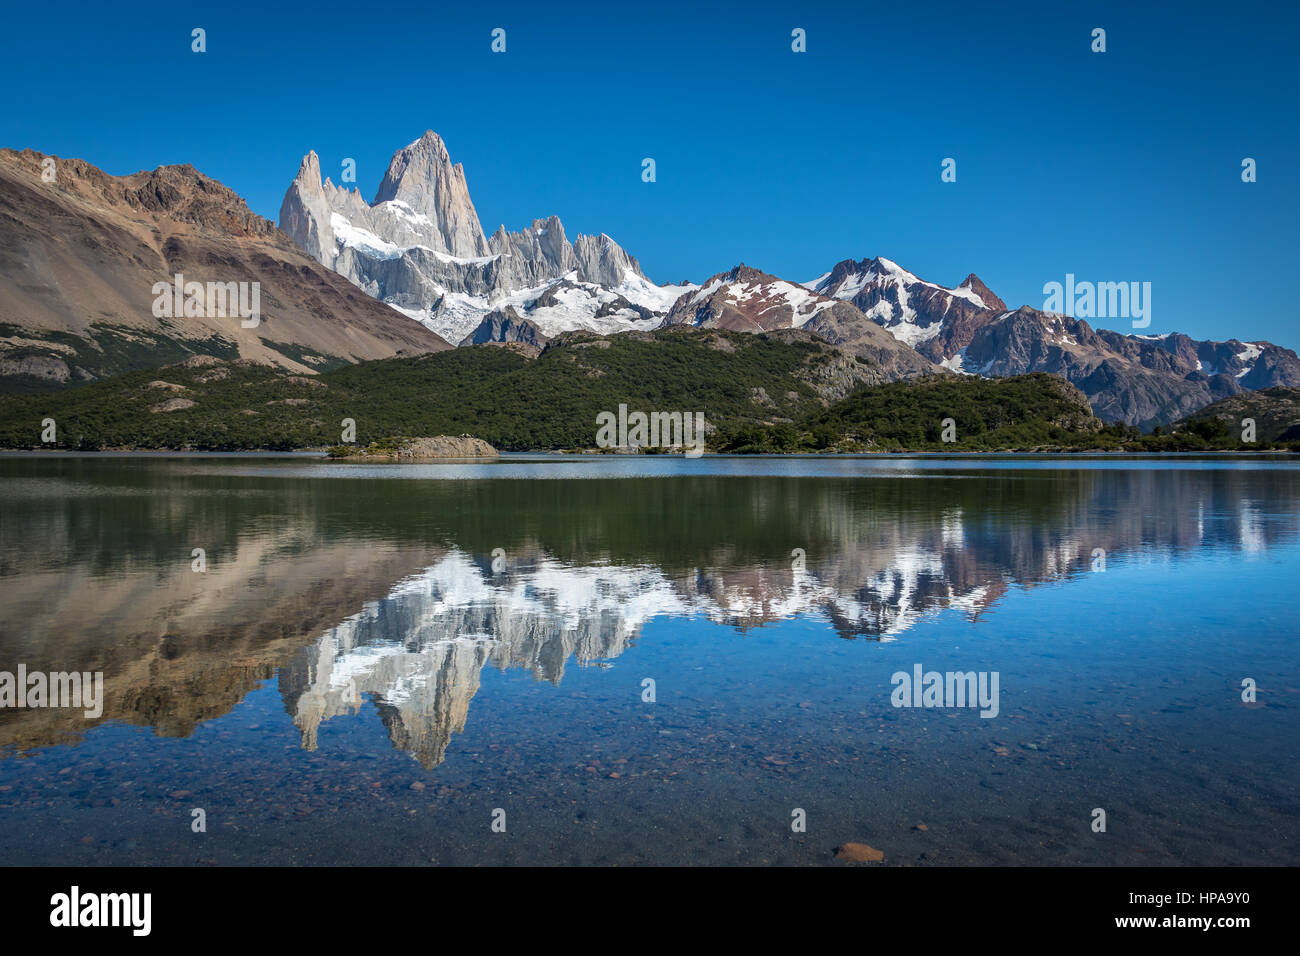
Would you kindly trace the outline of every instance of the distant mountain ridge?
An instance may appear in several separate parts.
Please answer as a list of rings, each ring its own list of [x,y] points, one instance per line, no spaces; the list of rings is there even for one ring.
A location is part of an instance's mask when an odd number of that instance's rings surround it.
[[[921,279],[886,258],[843,261],[804,287],[819,294],[849,302],[932,362],[954,372],[999,377],[1043,371],[1061,376],[1084,391],[1100,418],[1142,427],[1173,422],[1216,400],[1248,390],[1281,386],[1300,386],[1300,361],[1295,352],[1268,342],[1198,341],[1180,333],[1151,336],[1095,329],[1085,321],[1024,306],[1012,311],[972,273],[954,290]]]

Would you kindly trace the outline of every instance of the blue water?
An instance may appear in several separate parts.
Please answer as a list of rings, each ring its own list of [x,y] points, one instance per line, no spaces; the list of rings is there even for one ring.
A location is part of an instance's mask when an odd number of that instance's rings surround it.
[[[92,721],[66,710],[0,711],[0,849],[8,863],[396,863],[833,863],[837,845],[867,842],[890,864],[1296,864],[1300,821],[1297,614],[1300,561],[1300,469],[1289,459],[724,458],[508,459],[499,465],[343,466],[300,457],[0,458],[0,669],[102,669],[108,690],[104,716]],[[974,707],[894,708],[891,675],[927,670],[998,673],[999,715],[985,720]],[[208,571],[189,569],[196,542],[207,543]],[[206,812],[206,833],[190,829],[196,807]]]

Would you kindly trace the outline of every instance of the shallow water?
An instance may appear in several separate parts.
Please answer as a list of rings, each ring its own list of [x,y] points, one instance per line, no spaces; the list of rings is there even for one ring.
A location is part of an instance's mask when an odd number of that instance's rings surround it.
[[[0,671],[102,671],[106,702],[99,718],[68,708],[0,709],[0,849],[7,864],[472,863],[826,863],[846,840],[882,849],[886,864],[1199,864],[1300,862],[1299,656],[1300,464],[1287,458],[732,458],[511,456],[497,464],[358,466],[296,456],[66,456],[0,456]],[[998,674],[997,716],[969,707],[893,707],[893,674],[926,671]],[[204,810],[207,832],[192,832],[193,810]],[[1093,832],[1094,809],[1106,811],[1106,832]],[[1255,701],[1242,701],[1245,678],[1258,685]]]

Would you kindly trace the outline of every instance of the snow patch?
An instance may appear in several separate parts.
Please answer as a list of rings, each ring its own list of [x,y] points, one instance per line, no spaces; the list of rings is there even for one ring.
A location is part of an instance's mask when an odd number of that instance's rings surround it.
[[[1262,347],[1254,343],[1244,343],[1244,349],[1236,354],[1237,360],[1246,363],[1246,367],[1236,374],[1237,379],[1243,378],[1253,370],[1254,364],[1262,352]]]
[[[954,372],[965,375],[974,375],[975,373],[968,371],[965,367],[966,348],[962,348],[958,352],[939,363],[942,367]]]
[[[330,223],[335,238],[345,246],[356,249],[374,259],[389,260],[399,258],[406,249],[387,242],[369,231],[359,227],[354,227],[348,219],[337,213],[332,213]]]

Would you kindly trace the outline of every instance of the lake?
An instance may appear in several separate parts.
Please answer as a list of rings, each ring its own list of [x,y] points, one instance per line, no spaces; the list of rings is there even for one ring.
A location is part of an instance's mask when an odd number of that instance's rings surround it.
[[[485,464],[348,465],[300,455],[0,456],[0,672],[103,674],[101,713],[65,706],[0,708],[0,850],[7,865],[236,864],[837,864],[832,851],[845,842],[869,843],[888,865],[1300,864],[1300,539],[1300,461],[1284,457],[830,457],[510,456]]]

